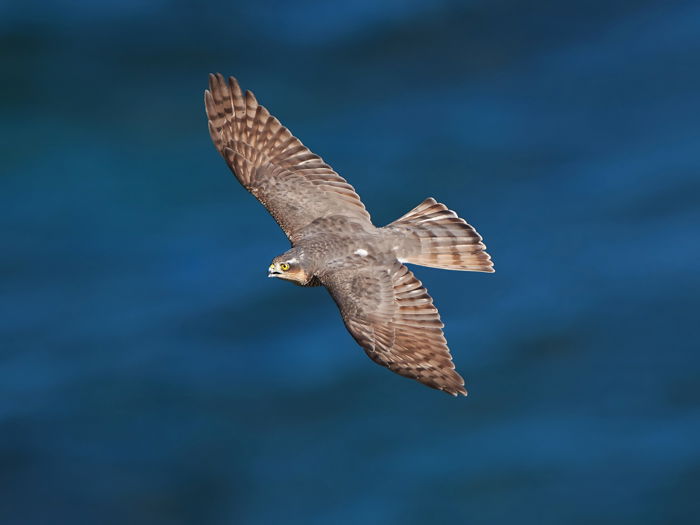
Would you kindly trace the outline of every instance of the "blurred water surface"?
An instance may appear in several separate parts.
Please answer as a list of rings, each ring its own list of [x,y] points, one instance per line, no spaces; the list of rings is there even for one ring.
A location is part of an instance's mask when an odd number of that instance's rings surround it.
[[[77,2],[0,3],[0,167],[2,229],[0,347],[0,518],[3,523],[407,523],[694,523],[700,510],[699,273],[700,153],[700,6],[694,2],[475,1],[305,2]],[[466,378],[471,397],[455,400],[392,374],[370,362],[347,333],[331,300],[323,289],[302,289],[265,278],[268,261],[287,248],[287,240],[261,206],[237,184],[209,142],[202,99],[208,72],[232,73],[300,138],[354,184],[377,224],[386,224],[431,195],[447,204],[477,226],[496,262],[497,274],[483,275],[414,268],[440,308],[457,367]]]

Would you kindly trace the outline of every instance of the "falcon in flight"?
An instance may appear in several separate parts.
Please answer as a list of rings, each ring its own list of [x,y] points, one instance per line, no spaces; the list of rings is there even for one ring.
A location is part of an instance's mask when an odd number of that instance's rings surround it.
[[[348,331],[372,360],[396,373],[453,395],[467,394],[463,379],[456,371],[442,330],[444,326],[428,292],[405,264],[464,271],[493,272],[493,265],[480,236],[473,227],[444,205],[430,197],[388,226],[376,227],[353,187],[318,156],[312,152],[261,105],[250,91],[242,92],[236,79],[218,74],[209,77],[209,89],[205,91],[205,103],[211,140],[240,183],[262,203],[291,241],[292,248],[273,259],[267,275],[303,286],[325,285],[337,305]]]

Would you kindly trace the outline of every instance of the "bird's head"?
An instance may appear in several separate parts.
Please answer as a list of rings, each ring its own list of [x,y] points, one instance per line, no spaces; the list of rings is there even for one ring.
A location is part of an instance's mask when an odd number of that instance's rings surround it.
[[[302,286],[308,284],[312,277],[312,273],[305,267],[303,253],[299,248],[293,248],[288,251],[274,258],[268,269],[268,277],[273,277],[291,281]]]

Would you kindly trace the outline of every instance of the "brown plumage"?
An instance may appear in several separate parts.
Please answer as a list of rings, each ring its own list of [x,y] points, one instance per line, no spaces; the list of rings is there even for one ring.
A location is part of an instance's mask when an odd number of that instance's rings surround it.
[[[403,263],[466,271],[493,272],[493,265],[480,236],[471,226],[444,205],[430,198],[384,228],[375,227],[354,188],[319,157],[301,143],[247,91],[243,93],[234,77],[227,81],[219,74],[210,76],[205,98],[210,134],[214,144],[240,182],[265,206],[291,241],[292,248],[274,259],[268,274],[304,286],[325,285],[338,306],[347,329],[371,359],[397,373],[453,395],[466,394],[462,377],[456,372],[443,333],[439,314],[427,291]]]

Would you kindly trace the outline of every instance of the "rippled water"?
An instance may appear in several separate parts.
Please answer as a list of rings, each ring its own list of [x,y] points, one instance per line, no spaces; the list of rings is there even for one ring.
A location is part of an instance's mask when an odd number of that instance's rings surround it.
[[[403,2],[316,3],[187,4],[54,2],[0,6],[2,210],[0,397],[0,517],[3,523],[670,523],[695,522],[700,484],[700,358],[698,354],[700,183],[698,116],[700,8],[692,2]],[[378,224],[385,224],[432,195],[476,225],[496,262],[496,275],[414,268],[440,308],[457,367],[467,379],[470,397],[457,400],[391,374],[370,362],[348,335],[330,298],[322,289],[302,289],[265,278],[267,265],[289,245],[270,217],[234,180],[209,142],[201,96],[210,70],[233,74],[304,141],[354,184]]]

